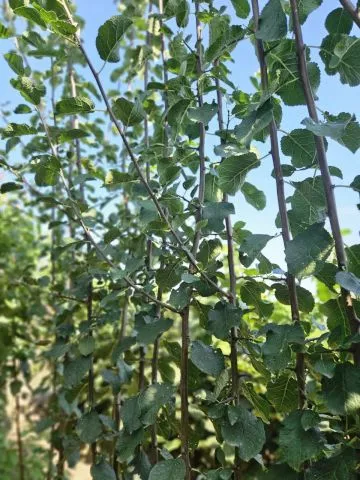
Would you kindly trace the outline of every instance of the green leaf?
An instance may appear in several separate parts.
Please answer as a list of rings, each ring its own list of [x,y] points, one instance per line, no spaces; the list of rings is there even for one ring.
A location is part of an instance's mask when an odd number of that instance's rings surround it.
[[[358,412],[360,408],[360,372],[358,368],[349,362],[345,362],[336,366],[333,378],[322,378],[322,393],[327,407],[332,414],[339,415],[349,414]]]
[[[306,461],[318,456],[321,452],[323,448],[323,442],[319,431],[313,428],[306,430],[303,427],[302,422],[302,418],[305,412],[300,410],[291,413],[283,422],[283,427],[280,431],[279,438],[279,443],[282,453],[282,459],[297,471],[300,471],[302,464]]]
[[[14,191],[19,190],[23,188],[23,185],[13,182],[8,182],[1,184],[0,190],[1,194],[3,194]]]
[[[356,466],[356,450],[351,448],[344,447],[341,452],[330,457],[322,459],[317,462],[312,463],[306,473],[306,480],[355,480],[356,472],[355,474]]]
[[[85,356],[86,356],[94,352],[95,348],[95,341],[93,337],[91,336],[87,336],[80,339],[78,348],[79,348],[80,353]]]
[[[18,75],[24,75],[25,71],[25,66],[24,68],[23,60],[21,56],[14,52],[12,52],[5,54],[4,57],[11,69]]]
[[[260,162],[254,153],[249,153],[244,155],[225,158],[219,166],[217,171],[219,176],[218,186],[225,193],[233,195],[242,187],[245,181],[246,174],[252,169],[260,167]]]
[[[223,355],[221,351],[203,343],[204,342],[198,341],[194,341],[191,345],[190,354],[190,358],[194,365],[200,370],[205,373],[216,377],[223,371],[225,367],[225,363]]]
[[[76,428],[79,438],[85,443],[93,443],[101,436],[102,432],[102,424],[100,420],[99,415],[94,411],[85,414],[78,420]]]
[[[325,26],[327,30],[330,34],[348,34],[352,31],[353,23],[352,18],[348,12],[342,8],[337,8],[330,12],[326,18],[325,22]]]
[[[241,382],[241,390],[243,395],[250,403],[254,409],[255,415],[260,418],[265,423],[270,423],[271,406],[265,398],[259,394],[255,392],[253,385],[250,383]]]
[[[345,130],[351,118],[351,116],[347,121],[321,122],[316,122],[309,118],[305,118],[301,123],[309,130],[315,135],[320,136],[328,136],[336,140],[340,139],[345,133]]]
[[[333,246],[333,241],[329,233],[324,229],[322,224],[317,223],[312,225],[298,235],[286,245],[285,249],[286,259],[289,271],[291,273],[300,277],[308,276],[313,274],[320,270],[323,263],[331,253]]]
[[[228,216],[235,213],[234,207],[232,203],[226,202],[206,202],[206,203],[203,209],[202,216],[204,220],[207,220],[206,230],[211,231],[217,232],[221,232],[224,228],[224,219]]]
[[[68,115],[85,114],[90,113],[95,111],[95,106],[92,100],[86,97],[82,96],[75,97],[71,97],[65,98],[56,103],[55,111],[56,115]]]
[[[311,292],[302,287],[297,285],[296,290],[298,301],[300,311],[302,311],[306,313],[310,313],[314,309],[315,305],[314,297]],[[275,289],[275,296],[278,301],[286,305],[290,305],[290,300],[288,288],[285,284],[276,283],[271,286]]]
[[[37,129],[33,127],[26,124],[11,123],[1,130],[2,136],[3,139],[8,138],[16,137],[26,135],[33,135],[37,133]]]
[[[195,108],[189,108],[188,111],[188,115],[189,119],[195,122],[200,122],[207,126],[215,115],[216,115],[218,108],[217,104],[214,101],[212,104],[206,103],[203,106]]]
[[[298,10],[300,22],[301,24],[305,23],[306,20],[309,15],[322,4],[322,0],[299,0],[298,3]]]
[[[99,28],[96,40],[96,47],[101,59],[107,62],[115,63],[120,60],[119,51],[119,44],[125,32],[133,23],[131,19],[121,15],[117,15],[112,17],[108,20]]]
[[[166,318],[154,318],[147,315],[140,314],[136,315],[135,322],[135,328],[137,331],[137,343],[145,345],[154,343],[157,338],[163,333],[171,328],[173,324],[173,320]]]
[[[273,106],[271,100],[269,100],[262,104],[255,110],[246,115],[240,125],[237,125],[234,130],[234,132],[238,140],[243,144],[247,146],[250,145],[251,140],[265,128],[268,126],[273,119]]]
[[[116,475],[113,469],[109,463],[105,460],[101,459],[102,460],[98,463],[92,466],[90,472],[93,480],[116,480]]]
[[[24,76],[20,76],[16,79],[11,79],[10,82],[13,87],[20,92],[24,99],[37,106],[40,104],[42,97],[44,97],[46,93],[46,89],[44,85],[39,85],[35,84],[31,78]]]
[[[248,305],[253,305],[257,313],[260,317],[268,318],[272,315],[274,308],[273,304],[262,301],[261,295],[266,291],[264,285],[254,281],[247,281],[241,285],[240,291],[242,300]]]
[[[175,391],[174,387],[172,385],[165,383],[157,383],[149,386],[140,394],[139,401],[139,406],[141,413],[141,423],[145,426],[153,425],[156,421],[159,410],[167,404],[172,402]]]
[[[247,30],[239,25],[226,25],[226,28],[222,30],[220,35],[218,35],[215,41],[211,43],[209,47],[205,53],[205,61],[211,64],[218,59],[227,52],[235,48],[238,42],[243,39],[246,31]]]
[[[131,397],[126,398],[123,404],[122,409],[122,420],[125,428],[131,435],[135,431],[142,427],[142,423],[140,419],[141,412],[140,407],[139,400],[139,396]]]
[[[230,329],[233,327],[239,327],[240,325],[242,315],[242,311],[237,307],[228,303],[218,302],[213,309],[209,310],[208,315],[207,329],[218,338],[225,340],[228,339]]]
[[[10,29],[6,27],[1,23],[0,24],[0,39],[7,39],[13,36],[15,36],[15,33]]]
[[[32,110],[28,105],[24,104],[20,104],[14,109],[14,113],[17,114],[24,114],[31,113],[32,111]]]
[[[327,119],[333,122],[342,122],[346,125],[344,130],[342,136],[336,139],[337,142],[342,145],[349,149],[352,153],[356,153],[356,152],[360,147],[360,124],[356,121],[356,117],[348,113],[342,112],[336,116],[326,113],[325,116]]]
[[[231,2],[235,10],[236,15],[240,18],[246,19],[249,16],[250,12],[250,7],[248,1],[249,0],[231,0]]]
[[[254,185],[250,183],[246,182],[242,185],[241,189],[241,193],[242,192],[247,202],[255,208],[255,209],[259,210],[263,210],[266,206],[266,197],[264,192],[260,190]]]
[[[39,12],[35,9],[31,7],[23,6],[14,9],[15,14],[23,17],[41,27],[41,28],[45,29],[47,28],[47,24],[43,19]]]
[[[133,456],[135,448],[142,442],[145,434],[144,430],[145,429],[141,428],[130,434],[124,429],[120,430],[118,439],[116,444],[116,448],[118,455],[119,461],[124,462],[128,461]]]
[[[339,272],[337,272],[336,276],[336,280],[343,288],[356,294],[356,295],[360,295],[360,279],[353,274],[354,273],[343,271]]]
[[[33,161],[35,173],[35,181],[38,186],[51,186],[56,184],[58,180],[61,167],[59,160],[55,157],[50,155],[44,155]]]
[[[171,459],[163,461],[158,462],[152,469],[149,476],[148,480],[184,480],[185,474],[185,465],[183,459],[177,458],[179,459]]]
[[[315,140],[313,135],[310,131],[303,129],[296,129],[291,131],[288,135],[283,136],[281,140],[281,149],[283,154],[290,157],[292,165],[297,168],[310,167],[316,163],[316,155]]]
[[[341,35],[341,40],[336,45],[334,49],[334,54],[330,60],[329,67],[339,73],[341,83],[350,85],[351,86],[356,86],[360,84],[360,38],[353,36]]]
[[[288,413],[296,409],[298,405],[298,389],[297,382],[292,375],[282,374],[277,378],[269,383],[268,382],[267,389],[267,399],[269,400],[276,410],[276,412],[283,413]]]
[[[266,331],[266,341],[262,347],[262,353],[266,367],[271,371],[278,372],[287,368],[292,358],[290,345],[293,343],[302,345],[304,342],[304,333],[300,325],[284,325],[268,324],[260,330],[261,333]]]
[[[261,450],[265,442],[265,433],[263,423],[245,408],[239,406],[235,407],[231,405],[228,409],[228,417],[223,420],[221,427],[221,432],[225,441],[230,445],[238,447],[239,451],[239,455],[242,460],[247,461],[256,456]]]
[[[346,253],[348,260],[348,270],[355,274],[358,277],[360,277],[360,244],[356,244],[346,248]]]
[[[259,27],[255,35],[257,39],[265,41],[269,41],[278,40],[286,36],[287,32],[287,23],[286,16],[283,10],[280,0],[269,0],[263,9],[261,13],[259,20]]]
[[[263,234],[249,234],[243,241],[240,246],[239,253],[240,251],[240,261],[245,267],[249,267],[258,256],[263,249],[267,244],[273,237],[269,235]]]
[[[73,360],[65,360],[64,365],[64,384],[65,388],[72,388],[78,386],[81,382],[83,378],[87,373],[90,367],[91,363],[91,357],[84,357],[82,356]]]
[[[293,182],[293,186],[296,187],[294,194],[290,199],[291,200],[292,212],[296,219],[306,227],[314,223],[318,223],[326,219],[326,202],[322,177],[320,176],[315,177],[310,177],[300,182]]]
[[[170,107],[167,113],[167,119],[170,126],[180,128],[180,127],[183,123],[184,118],[191,103],[191,100],[186,99],[182,99],[175,103],[171,106]]]
[[[58,137],[58,142],[61,143],[71,142],[74,140],[84,138],[88,136],[89,134],[83,130],[81,129],[76,128],[74,129],[69,129],[60,133]]]
[[[119,97],[113,104],[113,111],[116,117],[126,126],[132,126],[137,124],[143,121],[146,115],[139,101],[132,102],[123,97]]]

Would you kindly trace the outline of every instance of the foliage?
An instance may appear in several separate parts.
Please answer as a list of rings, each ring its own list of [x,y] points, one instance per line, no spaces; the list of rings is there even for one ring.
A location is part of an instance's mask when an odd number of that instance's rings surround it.
[[[297,479],[338,478],[350,480],[358,476],[360,385],[360,343],[359,338],[360,246],[344,246],[331,177],[342,180],[341,163],[328,168],[326,151],[334,141],[356,155],[360,149],[360,128],[354,112],[317,112],[316,92],[328,74],[338,80],[338,89],[360,86],[359,43],[353,12],[338,6],[323,19],[327,33],[319,48],[319,67],[312,47],[303,45],[302,28],[322,1],[270,0],[259,6],[257,0],[207,1],[121,2],[93,40],[99,56],[91,59],[80,36],[85,24],[68,0],[12,0],[4,3],[0,36],[9,48],[4,57],[12,76],[10,83],[18,104],[4,107],[0,164],[4,172],[0,201],[0,369],[3,393],[15,402],[16,444],[2,436],[0,442],[10,466],[18,466],[21,480],[30,477],[62,480],[81,459],[90,463],[93,480],[147,479]],[[253,171],[271,160],[274,167],[271,175],[279,212],[272,231],[249,232],[243,218],[232,225],[232,215],[241,215],[244,202],[259,211],[266,207],[266,194],[247,180]],[[240,91],[236,82],[241,74],[231,63],[241,42],[251,45],[261,73],[252,77],[250,92]],[[283,239],[284,271],[266,255],[279,235]],[[27,389],[32,401],[40,396],[43,407],[34,413],[21,411],[20,402]],[[308,109],[301,122],[287,131],[286,119],[297,109]],[[345,186],[356,196],[359,192],[359,175]],[[1,479],[10,474],[0,462]]]

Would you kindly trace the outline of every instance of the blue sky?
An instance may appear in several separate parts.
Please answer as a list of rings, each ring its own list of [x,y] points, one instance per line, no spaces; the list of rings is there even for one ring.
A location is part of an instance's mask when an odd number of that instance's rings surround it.
[[[272,168],[271,157],[267,157],[259,168],[250,173],[248,180],[264,191],[267,197],[267,208],[259,212],[247,204],[241,194],[232,199],[236,212],[235,220],[240,219],[247,222],[247,228],[255,233],[276,233],[274,222],[277,211],[277,204],[274,179],[270,175]],[[323,72],[322,63],[318,55],[318,49],[311,48],[312,60],[317,61],[322,71],[321,85],[318,91],[318,106],[335,114],[343,111],[360,115],[360,99],[359,88],[351,88],[340,83],[338,76],[329,77]],[[78,12],[87,22],[82,34],[86,47],[97,68],[102,66],[95,47],[95,40],[99,26],[111,16],[117,13],[113,0],[77,0]],[[243,40],[234,51],[234,63],[229,67],[232,71],[232,80],[236,87],[247,92],[254,91],[248,78],[258,71],[258,65],[251,43]],[[338,188],[336,194],[342,228],[351,229],[352,233],[346,236],[346,242],[350,244],[359,242],[359,212],[356,207],[358,195],[350,189]],[[334,184],[349,184],[359,171],[359,161],[360,151],[355,154],[329,139],[328,158],[329,164],[338,166],[343,171],[344,181],[334,178]],[[323,0],[322,6],[313,12],[304,26],[304,40],[307,45],[319,46],[326,33],[324,23],[327,13],[339,6],[338,0]],[[299,128],[301,120],[308,116],[305,107],[291,107],[283,109],[283,128],[289,131],[294,128]],[[13,76],[1,55],[0,64],[2,75],[2,98],[10,101],[14,106],[19,102],[19,98],[9,85],[9,79]],[[281,239],[276,239],[267,248],[267,253],[270,259],[283,265]],[[228,13],[233,14],[230,0],[215,0],[214,4],[218,7],[224,5],[228,7]],[[102,77],[105,84],[110,87],[106,79],[113,66],[109,65],[103,70]],[[209,135],[207,154],[213,158],[212,149],[214,145]],[[9,48],[9,43],[2,41],[0,45],[1,54],[5,53]],[[263,155],[268,152],[268,145],[257,145]],[[233,23],[242,23],[242,20],[234,18]],[[358,35],[354,28],[352,34]],[[288,195],[293,191],[289,188]],[[283,160],[289,162],[288,157]],[[262,6],[266,2],[260,2]]]

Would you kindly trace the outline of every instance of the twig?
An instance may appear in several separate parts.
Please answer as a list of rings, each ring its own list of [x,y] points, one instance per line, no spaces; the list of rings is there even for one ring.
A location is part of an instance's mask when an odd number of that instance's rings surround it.
[[[351,0],[340,0],[340,2],[345,10],[350,14],[354,22],[360,29],[360,15],[359,8],[357,8],[352,4]]]

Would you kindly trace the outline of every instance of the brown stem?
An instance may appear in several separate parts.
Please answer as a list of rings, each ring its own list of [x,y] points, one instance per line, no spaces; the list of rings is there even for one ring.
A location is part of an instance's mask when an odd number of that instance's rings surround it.
[[[291,238],[289,222],[287,211],[283,177],[282,172],[276,123],[273,117],[269,127],[271,147],[271,152],[275,175],[278,205],[282,231],[283,244],[285,248]],[[304,353],[297,353],[296,358],[296,370],[298,389],[298,400],[299,408],[304,408],[306,400]],[[292,319],[293,323],[300,323],[300,317],[296,287],[296,281],[294,275],[287,273],[287,284],[290,302]],[[256,40],[256,45],[257,53],[261,74],[261,85],[264,93],[268,94],[268,74],[264,49],[262,40]],[[255,31],[257,31],[259,24],[259,7],[258,0],[252,0],[252,4],[254,24]]]
[[[94,409],[95,403],[94,372],[93,361],[93,355],[92,353],[88,377],[88,402],[90,410]],[[87,312],[87,320],[89,328],[89,335],[91,338],[93,334],[91,325],[92,321],[93,303],[93,285],[91,279],[88,284]],[[91,464],[95,466],[96,460],[97,450],[97,446],[96,442],[91,444]]]
[[[15,396],[15,416],[16,436],[17,440],[18,458],[19,480],[25,480],[25,472],[24,453],[22,437],[21,432],[21,412],[20,397],[18,393]],[[16,368],[16,363],[14,360],[14,367]],[[16,370],[15,371],[15,380],[16,378]]]
[[[323,137],[314,135],[317,157],[323,182],[327,206],[327,211],[330,223],[335,246],[336,256],[339,270],[346,270],[347,264],[343,240],[341,233],[333,186],[328,166],[326,151]],[[303,41],[302,31],[299,16],[298,8],[296,0],[290,0],[295,37],[298,61],[298,67],[309,116],[316,122],[318,122],[318,116],[309,78],[305,52],[306,48]],[[359,320],[355,312],[351,295],[349,291],[342,289],[341,292],[350,328],[353,334],[359,333]],[[355,364],[360,365],[360,344],[356,343],[352,346]]]
[[[190,480],[191,478],[190,449],[189,451],[189,421],[188,378],[188,362],[190,338],[189,335],[189,317],[190,309],[188,305],[181,314],[182,323],[181,334],[182,339],[181,360],[181,373],[180,386],[181,408],[181,423],[180,427],[181,449],[182,457],[185,463],[186,471],[185,480]]]
[[[236,406],[239,402],[239,385],[238,362],[238,354],[237,350],[238,336],[238,328],[232,327],[230,334],[230,352],[231,374],[231,380],[232,396]],[[230,287],[230,291],[232,295],[231,303],[236,305],[236,279],[234,255],[233,232],[232,224],[230,214],[225,219],[227,245],[228,267]],[[219,80],[217,77],[215,80],[218,110],[217,114],[219,130],[224,131],[223,106],[223,97]],[[235,449],[234,480],[240,480],[241,476],[240,469],[240,461],[238,449]],[[223,198],[224,202],[228,201],[228,196],[224,193]],[[217,60],[213,63],[217,66],[219,62]],[[224,143],[223,138],[220,143]]]
[[[340,2],[345,10],[350,14],[354,22],[360,29],[360,13],[359,8],[355,7],[352,3],[351,0],[340,0]]]

